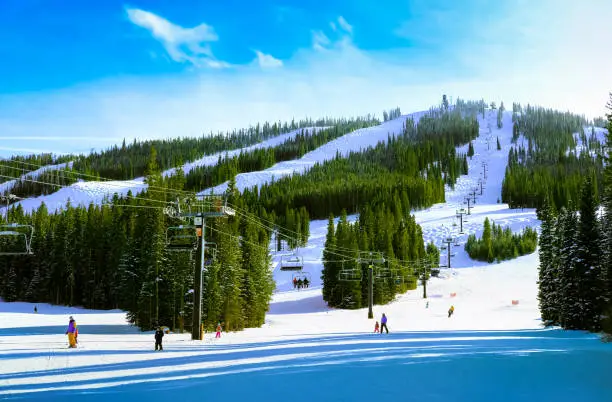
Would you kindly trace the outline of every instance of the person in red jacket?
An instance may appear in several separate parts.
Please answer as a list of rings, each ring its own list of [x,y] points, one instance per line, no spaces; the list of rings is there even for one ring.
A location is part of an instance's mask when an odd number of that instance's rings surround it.
[[[219,338],[221,337],[221,334],[222,328],[220,323],[219,322],[216,328],[216,336],[214,337]]]

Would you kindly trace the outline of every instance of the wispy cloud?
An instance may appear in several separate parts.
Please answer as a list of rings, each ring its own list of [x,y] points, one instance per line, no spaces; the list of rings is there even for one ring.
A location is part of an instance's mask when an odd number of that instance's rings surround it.
[[[184,62],[186,61],[199,66],[206,65],[213,68],[217,68],[228,67],[230,64],[217,60],[214,56],[210,47],[209,42],[213,42],[219,39],[213,27],[204,23],[192,28],[185,28],[175,24],[151,12],[139,9],[131,8],[127,8],[126,11],[128,17],[132,23],[150,31],[153,37],[162,43],[162,44],[173,61]]]
[[[338,23],[340,27],[344,30],[349,33],[351,33],[353,32],[353,28],[346,20],[343,16],[339,16],[338,19]]]
[[[265,54],[259,50],[255,50],[256,56],[256,61],[260,67],[265,68],[277,68],[283,66],[283,62],[269,54]]]
[[[319,30],[315,30],[313,31],[312,32],[312,40],[313,48],[316,50],[323,50],[327,48],[331,43],[330,39],[321,31]]]

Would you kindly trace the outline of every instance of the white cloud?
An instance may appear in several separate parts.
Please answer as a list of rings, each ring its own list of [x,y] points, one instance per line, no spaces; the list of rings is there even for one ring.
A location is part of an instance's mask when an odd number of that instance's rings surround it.
[[[265,68],[275,68],[283,66],[283,62],[269,54],[265,54],[258,50],[255,50],[256,56],[257,54],[256,61],[260,67]]]
[[[313,48],[317,50],[322,50],[327,49],[325,48],[331,44],[331,43],[330,39],[321,31],[319,30],[318,30],[310,32],[312,33],[312,40]]]
[[[216,60],[210,48],[209,42],[217,41],[218,37],[213,27],[204,23],[192,28],[184,28],[169,21],[153,13],[139,9],[129,8],[126,11],[128,17],[132,23],[150,31],[154,38],[161,42],[169,55],[174,61],[181,62],[187,61],[197,66],[207,65],[214,68],[226,67],[227,63]]]
[[[344,30],[349,33],[352,33],[353,31],[353,27],[341,16],[339,16],[338,19],[338,23],[340,27]]]

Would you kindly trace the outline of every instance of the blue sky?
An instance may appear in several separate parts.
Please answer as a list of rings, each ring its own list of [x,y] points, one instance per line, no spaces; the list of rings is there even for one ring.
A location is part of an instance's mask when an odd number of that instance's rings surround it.
[[[142,0],[85,2],[76,0],[4,0],[0,2],[0,104],[0,154],[31,151],[78,152],[133,138],[158,138],[191,135],[246,126],[261,121],[328,115],[343,116],[376,113],[399,105],[404,113],[424,109],[439,101],[443,93],[464,98],[528,102],[600,116],[612,86],[612,56],[606,50],[612,43],[612,3],[606,0],[570,1],[394,0],[382,2],[361,0],[257,1]]]

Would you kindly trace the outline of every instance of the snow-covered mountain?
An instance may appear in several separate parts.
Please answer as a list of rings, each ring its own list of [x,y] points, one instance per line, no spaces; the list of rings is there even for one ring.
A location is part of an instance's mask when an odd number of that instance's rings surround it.
[[[569,395],[558,392],[558,381],[580,377],[584,350],[589,350],[589,368],[603,373],[610,368],[611,347],[593,341],[597,336],[541,329],[537,298],[538,252],[494,265],[471,260],[462,247],[468,234],[480,234],[485,217],[516,232],[527,226],[540,227],[534,209],[514,210],[498,202],[512,135],[511,112],[504,112],[503,128],[496,129],[496,111],[487,111],[485,117],[479,116],[480,136],[473,142],[475,154],[468,162],[470,174],[460,177],[454,189],[446,188],[446,202],[413,213],[423,230],[423,238],[440,246],[448,235],[457,239],[451,246],[451,267],[429,281],[427,300],[423,299],[421,286],[400,296],[391,304],[374,307],[375,318],[385,313],[389,318],[390,335],[372,335],[373,321],[366,319],[366,309],[348,311],[327,308],[321,293],[322,254],[327,221],[312,220],[308,245],[294,252],[304,259],[304,271],[311,277],[311,288],[297,291],[291,285],[292,274],[278,270],[279,259],[292,252],[273,253],[276,290],[264,326],[216,337],[206,333],[204,341],[191,341],[188,334],[169,334],[164,339],[164,354],[154,353],[152,333],[141,334],[126,324],[125,313],[118,311],[104,312],[40,305],[35,315],[29,303],[0,303],[0,359],[0,395],[46,396],[61,398],[80,392],[92,400],[108,399],[112,387],[113,398],[132,398],[152,386],[160,398],[167,399],[180,392],[181,398],[199,395],[204,384],[214,387],[206,392],[227,394],[232,400],[265,398],[270,392],[294,400],[309,400],[314,386],[320,394],[341,395],[352,401],[380,396],[388,388],[409,384],[419,396],[431,400],[509,400],[498,394],[494,384],[507,380],[520,389],[536,389],[549,400],[568,400]],[[272,178],[304,171],[315,163],[333,158],[337,154],[366,148],[400,131],[405,116],[376,127],[356,131],[320,147],[297,161],[280,163],[264,171],[241,174],[237,178],[240,189],[267,182]],[[481,179],[485,184],[464,224],[464,235],[459,235],[455,215],[470,191],[477,187]],[[131,183],[117,182],[96,193],[101,183],[77,183],[72,186],[93,199],[115,188],[140,189],[143,183],[136,180]],[[65,350],[64,328],[68,314],[74,315],[80,326],[79,349]],[[575,399],[599,401],[610,395],[609,387],[593,386],[590,394],[570,395]],[[456,313],[450,320],[445,312],[453,304]],[[59,192],[53,195],[59,199],[73,193]],[[235,374],[240,374],[240,387],[235,387]],[[454,381],[461,384],[445,392]],[[495,148],[498,137],[503,150]],[[524,356],[530,356],[529,364],[524,363]],[[475,399],[474,392],[484,397]]]

